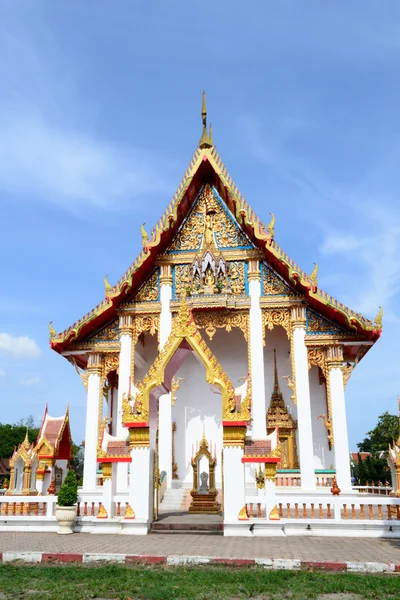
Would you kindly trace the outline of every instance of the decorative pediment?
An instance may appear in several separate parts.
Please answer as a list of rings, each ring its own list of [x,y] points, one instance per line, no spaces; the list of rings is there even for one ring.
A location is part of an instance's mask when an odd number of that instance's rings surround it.
[[[97,332],[91,337],[87,340],[94,344],[105,344],[111,342],[119,342],[120,338],[119,324],[119,320],[116,319],[101,330]]]
[[[43,437],[36,449],[37,455],[38,453],[39,458],[48,457],[53,457],[55,453],[55,449],[54,448],[46,438],[47,437]]]
[[[252,244],[220,197],[216,189],[206,184],[201,191],[190,212],[172,243],[169,249],[169,253],[186,252],[198,252],[202,249],[211,246],[219,250],[240,249],[246,250],[255,248]]]
[[[263,296],[281,296],[290,297],[299,296],[291,288],[273,269],[263,262],[261,265],[261,287]]]
[[[134,297],[134,302],[157,302],[159,299],[159,270],[157,267],[152,274],[142,286]]]
[[[324,317],[323,317],[311,309],[307,309],[306,314],[306,331],[307,335],[316,335],[314,336],[323,335],[346,336],[353,335],[354,337],[354,332],[341,328]]]
[[[217,294],[240,295],[247,295],[248,291],[247,282],[247,273],[248,267],[246,262],[238,260],[225,262],[221,255],[217,260],[213,256],[210,260],[211,255],[208,250],[206,255],[203,259],[196,257],[192,264],[182,264],[174,265],[173,270],[173,299],[178,298],[184,293],[189,296],[207,296]]]

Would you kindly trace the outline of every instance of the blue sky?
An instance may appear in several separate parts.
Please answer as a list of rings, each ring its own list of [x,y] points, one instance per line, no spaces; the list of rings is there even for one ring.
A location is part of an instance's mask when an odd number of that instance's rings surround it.
[[[384,410],[396,411],[399,382],[400,293],[400,217],[398,176],[400,156],[400,4],[396,1],[253,1],[153,2],[74,0],[3,0],[0,9],[0,267],[0,421],[12,422],[31,414],[39,421],[47,401],[51,415],[60,414],[69,401],[74,439],[79,443],[84,433],[85,391],[72,366],[48,348],[48,322],[53,319],[57,332],[70,325],[103,299],[103,276],[114,284],[140,251],[140,223],[152,227],[167,205],[188,165],[201,133],[200,106],[202,89],[207,89],[209,118],[218,150],[239,189],[264,222],[275,212],[277,241],[304,270],[311,271],[315,260],[320,266],[319,283],[326,292],[373,319],[380,305],[384,306],[384,335],[354,372],[347,388],[348,422],[352,449]]]

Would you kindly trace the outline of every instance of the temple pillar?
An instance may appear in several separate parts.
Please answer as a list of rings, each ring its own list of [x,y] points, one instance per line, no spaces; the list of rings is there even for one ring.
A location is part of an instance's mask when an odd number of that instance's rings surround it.
[[[171,394],[164,394],[159,399],[159,432],[158,437],[159,470],[167,472],[167,488],[172,488],[172,413]],[[160,349],[162,349],[169,337],[172,326],[172,317],[170,309],[170,301],[172,297],[172,274],[170,265],[162,265],[161,269],[160,284],[161,313],[160,316]]]
[[[144,444],[140,446],[134,446],[131,451],[132,462],[131,463],[129,483],[129,503],[135,514],[135,522],[141,521],[146,527],[143,533],[147,533],[148,526],[153,518],[152,510],[153,504],[153,500],[152,496],[153,490],[153,466],[151,462],[152,451],[150,449],[150,444]]]
[[[86,417],[85,442],[85,449],[83,479],[83,492],[90,493],[96,490],[97,451],[99,414],[99,404],[101,389],[100,391],[102,365],[101,364],[101,355],[97,353],[89,354],[87,370],[88,374],[87,398]]]
[[[117,405],[116,412],[116,426],[113,427],[114,434],[119,438],[126,439],[127,432],[122,423],[122,403],[123,395],[128,396],[131,382],[132,359],[132,345],[133,321],[131,315],[122,315],[119,322],[120,336],[119,374],[118,379]],[[128,487],[128,464],[123,462],[117,464],[117,472],[116,483],[118,493],[126,491]]]
[[[265,391],[263,348],[262,313],[260,306],[261,285],[260,276],[260,269],[258,261],[249,261],[248,279],[249,285],[249,293],[251,301],[250,310],[250,346],[252,397],[252,431],[253,439],[264,439],[266,436],[266,414]]]
[[[291,311],[293,343],[295,374],[291,375],[295,377],[296,387],[297,408],[298,420],[298,436],[299,446],[298,450],[301,474],[301,482],[302,490],[311,491],[315,490],[314,458],[312,428],[309,375],[308,365],[307,348],[305,342],[306,311],[304,307],[296,306]]]
[[[118,463],[103,463],[102,466],[103,483],[102,490],[102,504],[106,511],[108,519],[114,517],[114,497],[116,493],[117,471]]]
[[[115,381],[113,379],[110,391],[110,400],[111,404],[110,409],[111,413],[110,415],[112,420],[111,423],[111,427],[112,435],[116,435],[118,419],[118,388]]]
[[[224,446],[223,471],[223,477],[224,481],[223,488],[223,498],[224,520],[231,521],[237,521],[239,513],[245,504],[245,466],[242,462],[243,452],[243,447]]]
[[[350,456],[348,438],[344,388],[342,367],[343,359],[343,347],[338,345],[327,348],[327,361],[329,381],[331,402],[332,422],[334,443],[335,463],[336,475],[337,483],[343,493],[348,493],[352,491],[350,463]]]
[[[238,515],[245,505],[245,466],[242,460],[244,453],[244,445],[246,433],[246,427],[240,426],[224,426],[223,431],[223,509],[224,521],[238,521]]]

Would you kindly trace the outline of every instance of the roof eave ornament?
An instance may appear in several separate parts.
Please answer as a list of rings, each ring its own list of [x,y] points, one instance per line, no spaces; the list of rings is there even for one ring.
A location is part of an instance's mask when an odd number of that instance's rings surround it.
[[[206,94],[203,90],[202,101],[202,111],[201,111],[203,127],[202,135],[199,142],[199,147],[203,149],[206,148],[210,148],[213,146],[212,135],[212,128],[210,124],[210,132],[207,131],[207,117],[206,98]]]
[[[380,332],[383,328],[383,311],[382,307],[379,307],[379,309],[378,313],[375,318],[375,325],[376,327]]]

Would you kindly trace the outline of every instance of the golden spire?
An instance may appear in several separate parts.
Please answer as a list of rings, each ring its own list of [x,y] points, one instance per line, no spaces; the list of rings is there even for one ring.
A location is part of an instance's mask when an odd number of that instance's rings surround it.
[[[313,285],[317,286],[318,284],[318,264],[314,262],[314,268],[309,278]]]
[[[267,230],[272,239],[273,237],[274,239],[274,233],[275,219],[275,215],[272,213],[270,213],[271,217],[271,220],[268,226],[267,225]]]
[[[375,323],[376,327],[380,330],[382,330],[383,326],[383,320],[382,322],[383,316],[383,311],[382,307],[379,307],[379,310],[377,315],[375,318]]]
[[[107,277],[109,276],[107,275],[105,275],[104,280],[105,291],[105,295],[106,295],[112,290],[112,286],[111,285],[108,281]]]
[[[26,434],[24,440],[22,444],[23,447],[28,448],[29,448],[30,445],[28,435],[28,426],[26,429]]]
[[[207,117],[206,98],[206,94],[203,90],[202,101],[202,109],[201,111],[203,127],[202,134],[201,138],[199,142],[199,148],[210,148],[213,144],[207,131]],[[211,135],[212,137],[212,130]]]

